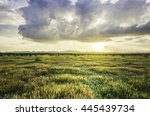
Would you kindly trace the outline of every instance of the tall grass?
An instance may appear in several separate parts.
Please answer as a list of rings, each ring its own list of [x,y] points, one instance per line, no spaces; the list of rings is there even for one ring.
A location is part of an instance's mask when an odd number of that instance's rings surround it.
[[[42,55],[29,55],[0,55],[0,98],[20,98],[49,99],[72,99],[79,98],[77,99],[90,98],[101,98],[99,99],[108,98],[114,99],[117,98],[135,98],[133,99],[142,98],[150,98],[150,59],[149,55],[106,55],[92,54],[94,55],[86,54],[64,54]]]

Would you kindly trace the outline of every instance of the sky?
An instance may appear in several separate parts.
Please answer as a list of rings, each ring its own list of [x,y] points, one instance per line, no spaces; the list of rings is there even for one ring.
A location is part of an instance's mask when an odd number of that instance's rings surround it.
[[[23,51],[65,51],[72,50],[88,52],[150,52],[150,0],[0,0],[0,52]]]

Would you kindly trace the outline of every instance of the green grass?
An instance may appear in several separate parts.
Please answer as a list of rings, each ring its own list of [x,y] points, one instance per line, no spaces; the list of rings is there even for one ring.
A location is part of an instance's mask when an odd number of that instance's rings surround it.
[[[117,98],[121,99],[125,98],[126,99],[150,99],[150,55],[141,54],[137,55],[119,55],[87,54],[57,54],[47,55],[49,54],[41,55],[20,55],[22,54],[14,55],[4,55],[6,54],[0,56],[0,98],[3,99],[20,99],[18,98],[25,99],[85,99],[117,99]]]

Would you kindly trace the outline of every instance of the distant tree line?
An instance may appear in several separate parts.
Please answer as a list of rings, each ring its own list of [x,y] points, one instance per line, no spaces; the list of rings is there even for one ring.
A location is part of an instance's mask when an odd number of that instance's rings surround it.
[[[130,56],[142,56],[146,57],[146,58],[150,56],[150,53],[93,53],[95,52],[91,53],[85,53],[87,52],[83,53],[79,52],[81,53],[56,53],[58,52],[54,53],[52,53],[46,52],[48,53],[44,52],[31,52],[25,53],[21,52],[17,53],[13,52],[7,52],[3,53],[5,52],[0,52],[0,56],[5,56],[3,55],[10,56],[27,56],[42,55],[50,55],[51,56],[56,55],[54,56],[59,55],[57,56],[62,55],[72,55],[76,56],[89,55],[95,55],[110,56],[123,56],[121,57]]]

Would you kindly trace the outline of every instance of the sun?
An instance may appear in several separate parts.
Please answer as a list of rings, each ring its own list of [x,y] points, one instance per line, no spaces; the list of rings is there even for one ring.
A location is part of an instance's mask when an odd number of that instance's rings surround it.
[[[100,52],[104,51],[104,47],[106,46],[106,43],[95,43],[93,46],[93,47],[96,52]]]

